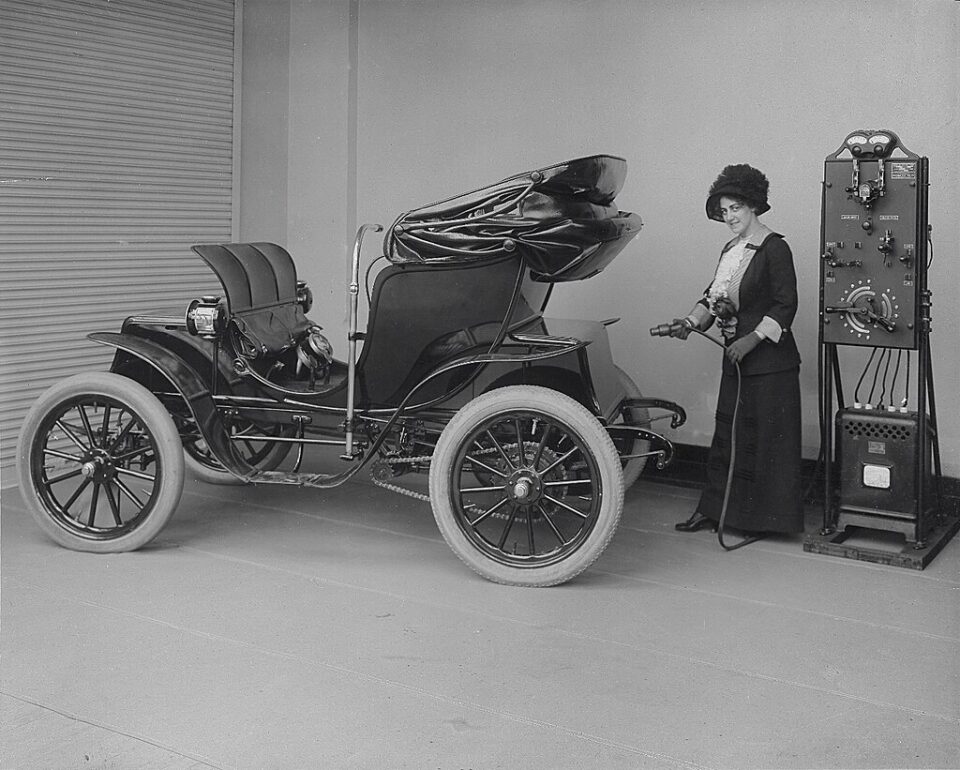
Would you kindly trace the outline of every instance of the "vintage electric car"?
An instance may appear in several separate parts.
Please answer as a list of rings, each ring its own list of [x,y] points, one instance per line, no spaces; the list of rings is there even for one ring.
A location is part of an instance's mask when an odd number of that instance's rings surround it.
[[[25,420],[18,450],[21,492],[39,526],[59,544],[80,551],[113,552],[141,548],[157,535],[179,504],[186,469],[205,482],[329,488],[344,483],[364,467],[382,487],[429,501],[442,535],[462,561],[489,580],[517,585],[552,585],[571,579],[598,558],[618,527],[625,487],[634,481],[651,455],[661,467],[673,457],[671,442],[649,428],[652,419],[669,419],[675,428],[685,420],[682,408],[669,401],[642,397],[637,385],[613,362],[606,327],[612,323],[544,317],[554,283],[587,279],[601,271],[641,228],[640,218],[613,205],[627,172],[624,159],[600,154],[535,170],[401,215],[385,233],[382,258],[387,260],[369,289],[372,261],[366,272],[368,311],[365,331],[358,330],[362,238],[381,225],[362,225],[352,251],[347,360],[337,360],[320,328],[308,319],[312,298],[285,249],[272,243],[199,244],[193,249],[219,277],[224,295],[195,299],[181,316],[128,317],[119,333],[95,332],[90,339],[117,349],[110,372],[69,376],[40,396]],[[429,472],[429,494],[401,484],[403,475]]]

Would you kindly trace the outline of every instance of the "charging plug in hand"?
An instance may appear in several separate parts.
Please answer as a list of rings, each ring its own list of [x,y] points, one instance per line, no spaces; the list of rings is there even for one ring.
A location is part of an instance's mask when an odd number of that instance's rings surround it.
[[[688,319],[674,319],[672,323],[668,324],[661,324],[650,329],[651,336],[668,337],[673,337],[685,340],[693,327]]]
[[[686,340],[690,333],[691,325],[688,319],[681,319],[675,318],[670,325],[670,329],[669,336],[677,338],[682,340]]]

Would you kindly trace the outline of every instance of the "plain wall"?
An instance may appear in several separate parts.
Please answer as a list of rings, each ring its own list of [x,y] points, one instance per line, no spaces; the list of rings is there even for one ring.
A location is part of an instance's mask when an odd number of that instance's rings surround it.
[[[325,327],[340,357],[345,353],[344,293],[349,242],[358,221],[389,223],[402,211],[477,187],[521,171],[583,155],[606,152],[627,158],[631,171],[617,203],[644,218],[644,230],[605,272],[590,280],[557,287],[549,315],[592,318],[623,317],[611,330],[615,358],[647,394],[672,398],[687,407],[689,422],[671,438],[700,446],[710,442],[721,352],[698,337],[685,343],[651,338],[647,328],[687,312],[709,280],[728,230],[703,215],[705,193],[724,164],[746,161],[766,171],[772,186],[766,224],[784,234],[794,251],[801,305],[794,327],[803,358],[804,456],[815,457],[819,441],[816,371],[821,184],[824,160],[854,128],[893,129],[909,149],[930,158],[930,213],[936,256],[929,275],[934,298],[932,346],[945,474],[960,477],[960,414],[951,406],[960,378],[960,316],[950,310],[960,281],[960,172],[955,161],[960,141],[958,114],[960,4],[951,0],[731,0],[721,3],[680,0],[316,0],[244,0],[244,158],[250,142],[273,146],[266,120],[247,121],[258,100],[248,49],[261,43],[257,17],[267,8],[289,18],[287,147],[275,157],[287,170],[286,243],[321,301],[311,315]],[[864,349],[843,349],[844,372],[855,380],[866,358]],[[255,211],[260,190],[242,167],[243,212]],[[364,250],[367,261],[379,253],[378,236]],[[283,216],[275,207],[260,209],[260,219]],[[281,223],[261,222],[266,231],[280,232]],[[270,68],[281,70],[282,44]],[[243,220],[240,231],[259,240]],[[276,35],[273,22],[262,33]]]
[[[290,48],[290,9],[286,2],[263,3],[251,2],[246,4],[240,30],[249,30],[248,44],[242,48],[240,68],[241,80],[239,149],[240,157],[238,232],[241,241],[260,241],[287,242],[288,116],[290,105],[289,78]]]
[[[344,321],[345,254],[351,243],[354,214],[352,185],[356,175],[348,161],[350,97],[349,3],[330,0],[243,0],[243,20],[240,147],[241,155],[239,230],[241,241],[272,241],[285,246],[296,259],[299,277],[307,279],[315,296],[315,308],[310,314],[336,338]]]

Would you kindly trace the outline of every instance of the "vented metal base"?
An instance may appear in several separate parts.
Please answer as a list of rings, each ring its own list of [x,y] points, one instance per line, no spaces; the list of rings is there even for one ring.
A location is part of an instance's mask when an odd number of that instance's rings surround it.
[[[911,569],[923,570],[960,529],[960,516],[945,518],[933,528],[922,544],[905,543],[900,550],[849,544],[844,541],[863,533],[860,528],[851,526],[843,530],[827,534],[809,534],[805,536],[803,551]]]

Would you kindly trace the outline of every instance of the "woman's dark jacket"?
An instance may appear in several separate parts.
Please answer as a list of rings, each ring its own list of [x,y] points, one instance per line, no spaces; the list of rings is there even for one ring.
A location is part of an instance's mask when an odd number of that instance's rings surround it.
[[[764,316],[768,316],[779,324],[783,330],[779,342],[764,338],[740,363],[741,375],[748,376],[789,370],[799,365],[800,357],[791,328],[797,309],[797,283],[791,250],[781,235],[771,232],[758,247],[742,278],[739,289],[738,321],[735,335],[726,341],[726,345],[753,332]],[[735,374],[734,364],[724,356],[723,367],[724,374]]]

